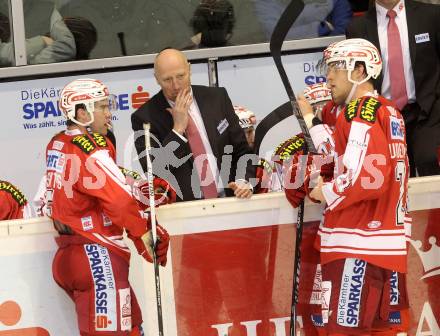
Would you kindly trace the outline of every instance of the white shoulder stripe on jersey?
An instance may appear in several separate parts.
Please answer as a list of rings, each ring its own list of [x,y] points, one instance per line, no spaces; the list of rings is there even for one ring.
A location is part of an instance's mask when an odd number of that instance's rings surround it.
[[[339,199],[342,197],[334,192],[334,188],[340,192],[342,192],[355,184],[361,172],[370,139],[368,132],[370,130],[371,126],[360,122],[352,121],[346,148],[343,158],[343,162],[346,172],[340,175],[334,180],[327,185],[324,185],[323,189],[323,193],[328,205],[328,209],[332,210],[343,201]]]
[[[115,236],[108,236],[106,237],[113,240],[114,239],[122,239],[123,237],[123,235],[117,235]]]
[[[346,168],[354,172],[358,172],[362,166],[365,155],[368,147],[370,136],[368,132],[371,126],[360,122],[352,121],[351,126],[346,148],[343,158],[343,163]],[[358,174],[353,174],[353,183],[355,182]]]
[[[113,160],[109,155],[108,150],[98,150],[91,155],[96,161],[96,163],[100,166],[107,176],[111,178],[125,191],[132,197],[131,188],[125,182],[125,178],[121,171]]]
[[[345,174],[351,183],[348,185],[350,186],[354,185],[361,171],[366,154],[369,142],[370,136],[367,132],[371,127],[365,124],[353,121],[351,127],[349,136],[345,152],[343,158],[343,164],[351,174]]]
[[[110,239],[110,237],[106,237],[101,234],[95,233],[93,233],[93,236],[97,238],[99,240],[107,244],[109,244],[118,248],[126,252],[130,253],[130,251],[128,247],[122,239]]]

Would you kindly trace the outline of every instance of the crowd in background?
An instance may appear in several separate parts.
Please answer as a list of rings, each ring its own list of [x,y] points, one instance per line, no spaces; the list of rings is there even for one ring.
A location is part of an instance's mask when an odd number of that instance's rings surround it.
[[[171,1],[166,5],[153,1],[132,1],[128,2],[117,0],[108,1],[100,0],[91,2],[83,0],[57,1],[47,0],[31,1],[23,0],[28,64],[36,64],[119,56],[155,53],[168,46],[172,46],[178,49],[188,49],[267,42],[279,16],[290,1],[286,0],[262,1],[258,0],[209,0]],[[305,9],[289,33],[288,38],[297,39],[344,34],[345,28],[352,16],[366,10],[369,1],[328,0],[305,0]],[[13,48],[12,44],[8,1],[4,0],[0,2],[0,66],[11,66],[13,62]]]

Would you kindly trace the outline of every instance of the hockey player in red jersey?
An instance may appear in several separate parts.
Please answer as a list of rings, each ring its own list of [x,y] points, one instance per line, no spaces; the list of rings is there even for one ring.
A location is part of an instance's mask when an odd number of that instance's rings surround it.
[[[252,150],[254,149],[255,129],[256,121],[256,117],[254,113],[250,110],[245,107],[238,105],[234,105],[234,110],[236,114],[239,119],[239,123],[245,134],[248,143]],[[260,157],[256,172],[257,185],[255,187],[255,193],[266,193],[271,191],[271,181],[273,168],[271,163],[261,158]]]
[[[256,119],[255,114],[250,110],[244,107],[238,105],[234,105],[234,110],[236,114],[239,119],[239,123],[241,127],[245,133],[246,139],[248,143],[252,150],[254,147],[255,131]]]
[[[320,228],[318,243],[321,255],[323,294],[323,321],[328,335],[368,335],[372,334],[393,335],[393,319],[402,319],[391,315],[407,307],[404,278],[401,274],[407,271],[407,241],[411,221],[407,214],[408,166],[403,118],[393,104],[380,96],[374,91],[371,79],[379,76],[382,67],[380,52],[369,42],[362,39],[349,39],[330,45],[324,52],[324,63],[327,68],[327,80],[335,105],[345,105],[337,119],[334,132],[316,132],[313,126],[310,131],[317,149],[322,142],[334,142],[334,151],[336,166],[336,177],[325,182],[319,176],[317,185],[310,193],[311,198],[327,203],[323,224]]]
[[[306,87],[303,92],[304,93],[297,98],[300,109],[305,103],[309,109],[310,107],[310,113],[304,116],[307,125],[310,129],[314,125],[322,125],[322,129],[330,132],[329,127],[334,127],[335,121],[332,113],[335,112],[327,107],[334,106],[331,96],[331,93],[325,82],[321,83],[313,84]],[[291,167],[300,164],[299,158],[303,153],[304,139],[301,133],[290,139],[285,143],[280,145],[275,151],[275,157],[279,157],[281,162],[288,161]],[[291,204],[297,208],[301,201],[305,197],[306,193],[304,186],[297,188],[293,188],[287,187],[286,196]],[[291,146],[294,144],[298,144],[300,141],[301,145]],[[287,149],[294,149],[290,153]],[[321,147],[327,144],[322,143]]]
[[[9,182],[0,180],[0,220],[9,220],[27,218],[31,217],[31,212],[30,207],[26,198],[22,192],[16,187]]]
[[[115,149],[109,140],[105,137],[111,118],[112,99],[106,86],[98,80],[88,79],[78,79],[65,86],[60,95],[60,108],[67,119],[67,129],[54,136],[49,143],[46,150],[46,213],[51,217],[58,232],[57,242],[59,247],[53,262],[53,275],[56,282],[62,287],[75,303],[80,335],[141,335],[142,318],[139,306],[128,281],[128,274],[130,251],[122,239],[123,229],[127,230],[129,237],[133,240],[138,251],[147,261],[152,262],[152,240],[149,224],[133,195],[125,177],[115,163]],[[158,226],[159,241],[156,247],[157,262],[165,266],[169,239],[167,232]]]

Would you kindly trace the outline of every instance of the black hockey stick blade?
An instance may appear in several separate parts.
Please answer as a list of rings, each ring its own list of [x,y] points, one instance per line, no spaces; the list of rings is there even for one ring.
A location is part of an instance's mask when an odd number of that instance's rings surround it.
[[[300,0],[292,0],[281,16],[272,34],[270,44],[270,50],[276,66],[290,101],[292,108],[292,113],[297,119],[304,136],[306,143],[303,154],[307,154],[307,151],[316,152],[315,148],[308,129],[298,105],[296,98],[281,60],[281,48],[287,33],[304,8],[304,3]],[[301,248],[302,234],[304,215],[304,199],[300,204],[298,211],[297,225],[295,246],[294,267],[291,310],[290,327],[290,336],[296,336],[296,323],[297,317],[296,306],[298,302],[299,283],[301,260]]]
[[[292,0],[281,16],[275,27],[271,37],[270,44],[270,51],[276,65],[278,69],[283,83],[286,89],[289,99],[296,99],[286,73],[282,65],[281,60],[281,51],[283,43],[288,32],[297,18],[298,18],[304,8],[304,4],[302,0]],[[278,68],[278,64],[282,66]]]
[[[270,48],[271,54],[284,86],[292,106],[292,113],[297,119],[306,142],[308,151],[316,152],[314,145],[302,115],[299,109],[295,95],[281,60],[281,51],[284,40],[289,30],[304,8],[304,4],[302,0],[292,0],[281,16],[272,34],[270,42]]]
[[[160,280],[159,265],[157,261],[156,253],[154,250],[153,255],[153,259],[155,280],[156,298],[157,307],[158,321],[158,335],[160,336],[164,336],[163,316],[162,307],[162,297],[160,284]]]

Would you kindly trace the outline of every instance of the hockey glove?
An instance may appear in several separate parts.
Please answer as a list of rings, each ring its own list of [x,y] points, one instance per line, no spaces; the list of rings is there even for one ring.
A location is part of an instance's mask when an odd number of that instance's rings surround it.
[[[319,203],[319,201],[310,196],[310,193],[313,189],[319,176],[322,176],[325,181],[331,180],[333,175],[333,163],[332,158],[320,154],[310,153],[306,157],[302,155],[302,150],[293,155],[291,164],[285,176],[285,193],[288,200],[293,207],[297,208],[306,195],[315,203]]]
[[[305,193],[304,188],[300,188],[298,189],[285,189],[285,194],[287,199],[292,206],[292,207],[297,208],[301,202],[305,197],[306,195],[306,191]]]
[[[271,187],[271,181],[273,170],[274,169],[270,163],[264,159],[261,158],[259,161],[259,164],[256,169],[256,174],[257,184],[255,187],[256,193],[267,193]]]
[[[295,208],[297,208],[306,195],[306,191],[304,185],[306,178],[306,174],[305,170],[308,163],[303,160],[299,160],[302,155],[302,150],[293,155],[292,158],[291,163],[285,174],[284,179],[284,189],[286,197],[290,204]]]
[[[142,237],[138,238],[134,238],[129,236],[133,241],[138,252],[141,256],[149,262],[153,262],[153,241],[152,232],[150,228]],[[165,266],[167,262],[167,253],[169,245],[169,235],[164,228],[157,224],[157,236],[158,238],[155,251],[156,251],[156,258],[159,265]]]
[[[165,180],[154,176],[153,187],[154,185],[154,191],[155,205],[156,207],[161,205],[174,203],[176,200],[176,193],[170,184]],[[137,180],[133,185],[133,193],[136,199],[140,202],[148,207],[149,205],[149,185],[148,181],[144,180]]]

